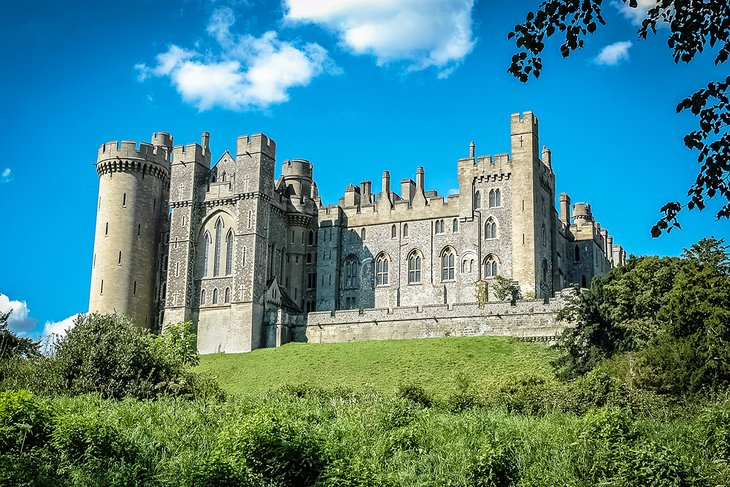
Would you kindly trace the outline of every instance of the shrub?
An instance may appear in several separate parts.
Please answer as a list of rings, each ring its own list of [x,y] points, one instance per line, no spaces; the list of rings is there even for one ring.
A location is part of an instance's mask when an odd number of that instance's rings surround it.
[[[589,411],[584,418],[582,427],[579,437],[579,444],[587,458],[585,462],[583,476],[596,483],[605,479],[613,478],[617,475],[620,464],[620,460],[624,455],[629,443],[635,440],[637,436],[637,432],[628,410],[611,406],[601,408]]]
[[[54,395],[63,392],[63,386],[60,380],[55,360],[50,357],[15,358],[0,360],[0,391],[6,391],[24,389],[40,395]]]
[[[670,449],[652,442],[642,442],[634,445],[615,461],[620,462],[615,480],[615,485],[626,486],[650,486],[685,487],[701,485],[691,466],[680,456]]]
[[[328,464],[317,483],[318,486],[327,487],[383,487],[386,485],[383,479],[378,478],[370,465],[359,461],[351,461],[343,459],[338,459]]]
[[[559,394],[559,384],[550,385],[543,377],[531,376],[530,377],[520,378],[515,381],[502,386],[499,392],[499,401],[510,413],[533,415],[551,412]]]
[[[227,463],[236,477],[240,479],[253,479],[260,478],[273,483],[288,486],[308,486],[314,484],[327,463],[319,439],[308,433],[301,427],[295,426],[282,420],[274,414],[259,412],[243,420],[242,424],[224,429],[219,435],[215,455],[219,462]],[[227,467],[218,467],[221,471],[228,472]]]
[[[405,399],[417,405],[424,407],[430,407],[432,404],[432,399],[422,386],[415,384],[402,384],[404,385],[399,385],[396,391],[396,396],[400,398]]]
[[[23,390],[0,393],[0,451],[21,453],[26,450],[42,446],[48,441],[51,429],[51,415],[45,403],[28,391]]]
[[[718,460],[723,459],[727,461],[730,457],[730,398],[721,403],[705,410],[698,418],[699,428],[702,434],[703,440],[703,447],[707,448],[713,457]]]
[[[482,446],[478,453],[476,461],[471,470],[470,475],[470,485],[477,487],[498,487],[516,485],[519,480],[519,471],[518,464],[514,450],[511,446],[502,444],[493,441]]]

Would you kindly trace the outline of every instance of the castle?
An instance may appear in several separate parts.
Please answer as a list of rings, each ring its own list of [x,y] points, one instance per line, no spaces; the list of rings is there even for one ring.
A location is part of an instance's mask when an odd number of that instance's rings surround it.
[[[374,193],[371,180],[348,186],[337,205],[323,205],[313,178],[313,164],[300,158],[284,161],[280,178],[274,181],[276,142],[262,134],[238,137],[235,154],[225,151],[213,166],[207,131],[199,144],[174,146],[171,134],[154,133],[151,143],[107,142],[99,148],[96,167],[100,180],[89,311],[126,313],[138,324],[156,328],[168,323],[191,321],[196,325],[199,352],[241,352],[294,340],[333,341],[468,334],[510,334],[524,336],[553,336],[565,326],[556,322],[556,293],[574,283],[586,287],[591,279],[625,262],[625,252],[593,217],[590,204],[572,203],[566,193],[559,194],[559,209],[555,207],[555,180],[549,148],[539,148],[537,116],[529,112],[511,115],[511,155],[477,156],[472,142],[469,157],[457,160],[459,193],[444,197],[426,189],[424,168],[417,168],[415,178],[400,180],[400,195],[393,190],[388,171],[383,172],[381,190]],[[497,275],[512,279],[526,299],[513,303],[498,302],[492,289]],[[477,303],[477,288],[481,288],[489,303]]]

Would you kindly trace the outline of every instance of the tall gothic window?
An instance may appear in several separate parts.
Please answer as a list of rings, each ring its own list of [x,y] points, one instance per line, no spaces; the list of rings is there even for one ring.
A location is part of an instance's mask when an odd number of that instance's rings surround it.
[[[440,234],[444,233],[444,221],[442,220],[436,220],[435,225],[435,232],[436,234]]]
[[[222,219],[219,218],[215,226],[215,235],[214,258],[214,262],[213,277],[218,276],[220,273],[221,244],[223,226]]]
[[[384,255],[382,254],[376,258],[376,285],[389,285],[389,259]]]
[[[493,239],[497,238],[497,228],[496,221],[491,217],[486,220],[485,226],[485,239]]]
[[[224,303],[230,303],[230,288],[228,287],[226,287],[224,293]]]
[[[489,195],[489,206],[490,208],[499,207],[501,206],[501,193],[499,188],[490,190]]]
[[[212,295],[212,304],[217,304],[218,300],[218,289],[216,288],[214,288]]]
[[[211,243],[211,236],[207,231],[204,236],[204,266],[203,273],[204,277],[208,276],[209,263],[209,259]]]
[[[226,258],[225,275],[232,275],[233,257],[234,257],[233,252],[233,230],[231,229],[228,233],[226,237]]]
[[[474,195],[474,208],[476,209],[480,209],[481,207],[481,195],[479,191],[476,191]]]
[[[354,288],[358,287],[358,262],[355,256],[351,256],[346,259],[345,265],[345,286],[349,288]]]
[[[407,238],[409,234],[409,230],[408,225],[406,222],[403,226],[403,238]]]
[[[485,259],[484,264],[484,276],[490,278],[498,276],[498,265],[496,257],[492,255],[488,255]]]
[[[396,238],[397,234],[397,229],[396,225],[392,225],[391,230],[391,238]]]
[[[419,254],[415,251],[410,254],[408,261],[408,282],[409,284],[421,282],[421,258]]]
[[[443,252],[442,257],[442,281],[449,281],[454,280],[455,276],[455,254],[453,250],[449,248]]]
[[[452,231],[453,233],[457,233],[459,230],[459,223],[457,218],[454,218],[452,222]]]
[[[205,289],[202,289],[201,291],[200,300],[200,304],[203,305],[207,303],[205,303],[206,299],[206,293]]]

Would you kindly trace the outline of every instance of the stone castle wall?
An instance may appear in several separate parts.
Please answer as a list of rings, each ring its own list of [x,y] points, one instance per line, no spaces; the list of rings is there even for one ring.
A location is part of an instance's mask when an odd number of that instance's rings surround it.
[[[475,304],[433,305],[380,309],[346,310],[309,313],[306,326],[293,327],[293,340],[314,343],[329,343],[353,341],[443,337],[448,336],[510,336],[524,338],[541,338],[551,340],[560,335],[570,324],[557,320],[557,314],[564,304],[562,298],[552,298],[546,304],[543,300],[531,301],[520,301],[513,305],[509,303],[486,303],[482,308]]]

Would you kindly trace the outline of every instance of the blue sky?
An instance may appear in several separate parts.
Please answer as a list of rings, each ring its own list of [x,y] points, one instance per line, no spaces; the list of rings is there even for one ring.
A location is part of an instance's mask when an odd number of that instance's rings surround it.
[[[250,0],[127,1],[121,9],[118,2],[20,2],[0,0],[0,99],[3,107],[0,119],[0,205],[3,227],[0,243],[0,309],[15,308],[12,328],[32,336],[60,330],[74,314],[87,311],[98,181],[93,165],[98,146],[109,140],[148,140],[155,130],[171,131],[177,144],[199,142],[201,132],[210,131],[213,155],[235,148],[236,136],[263,131],[277,141],[278,161],[296,157],[311,159],[323,202],[334,203],[349,183],[372,178],[376,187],[383,170],[388,168],[394,181],[414,176],[417,165],[425,166],[427,187],[445,194],[456,187],[456,159],[467,156],[472,139],[479,155],[509,152],[509,114],[530,109],[539,116],[541,142],[551,148],[558,192],[567,191],[574,201],[590,201],[597,219],[632,254],[676,255],[703,236],[730,237],[728,221],[715,221],[712,203],[705,211],[682,214],[683,229],[653,240],[648,233],[665,201],[683,198],[697,172],[696,155],[683,147],[681,138],[696,127],[692,115],[675,113],[676,102],[723,74],[706,54],[687,66],[672,63],[664,31],[646,41],[636,39],[636,22],[642,12],[623,12],[616,3],[603,2],[607,25],[587,40],[585,48],[563,61],[556,42],[548,43],[542,77],[523,85],[506,72],[514,47],[505,36],[538,1],[503,2],[460,0],[287,0],[269,2]]]

